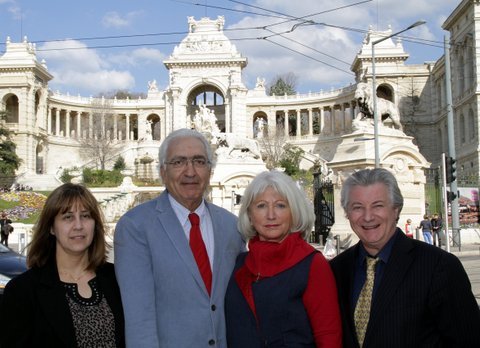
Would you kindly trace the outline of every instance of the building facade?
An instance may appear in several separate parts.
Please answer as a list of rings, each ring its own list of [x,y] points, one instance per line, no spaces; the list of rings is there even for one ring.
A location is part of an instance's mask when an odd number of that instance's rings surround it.
[[[18,154],[23,161],[18,172],[18,181],[40,189],[46,189],[55,184],[64,169],[101,166],[85,148],[98,143],[106,148],[101,165],[109,168],[121,154],[128,166],[138,174],[158,178],[157,150],[163,139],[173,130],[184,127],[193,128],[198,115],[205,107],[215,121],[218,132],[235,134],[246,139],[282,135],[289,142],[303,148],[306,152],[302,164],[306,169],[318,160],[326,165],[333,159],[344,136],[352,133],[361,108],[356,96],[359,82],[372,86],[372,42],[382,36],[391,34],[391,30],[380,32],[369,30],[351,66],[356,78],[350,85],[334,90],[284,96],[267,96],[264,78],[258,76],[255,88],[249,90],[242,80],[242,70],[248,62],[223,33],[224,18],[195,20],[192,16],[188,20],[189,33],[164,62],[169,74],[169,87],[159,91],[155,81],[150,81],[146,98],[132,99],[85,98],[51,91],[48,84],[54,77],[49,73],[46,63],[37,61],[35,46],[27,41],[16,43],[7,38],[5,54],[0,57],[0,107],[7,112],[6,126],[13,132]],[[445,65],[444,56],[437,61],[414,65],[406,64],[408,55],[399,39],[388,39],[375,46],[377,96],[394,104],[399,112],[401,125],[405,134],[413,138],[421,153],[434,168],[440,166],[441,152],[448,152]],[[477,83],[479,77],[480,55],[476,55],[476,47],[480,44],[479,1],[463,0],[444,23],[443,28],[450,32],[450,43],[455,139],[459,178],[478,178],[480,157],[479,112],[480,87]],[[373,158],[366,163],[373,166]]]

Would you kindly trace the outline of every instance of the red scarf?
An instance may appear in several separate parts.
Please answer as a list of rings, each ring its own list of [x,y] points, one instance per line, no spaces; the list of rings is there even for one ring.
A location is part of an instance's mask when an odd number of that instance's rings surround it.
[[[250,240],[248,245],[249,251],[245,259],[245,263],[235,274],[235,279],[252,312],[256,316],[256,312],[252,288],[252,284],[262,279],[274,276],[292,267],[316,250],[303,239],[300,232],[290,233],[281,243],[264,241],[260,241],[258,235]]]

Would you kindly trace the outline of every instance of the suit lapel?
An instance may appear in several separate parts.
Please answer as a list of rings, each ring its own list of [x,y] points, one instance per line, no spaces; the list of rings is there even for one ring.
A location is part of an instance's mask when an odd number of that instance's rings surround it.
[[[401,285],[414,260],[411,251],[414,246],[408,238],[401,233],[397,235],[397,239],[394,244],[380,284],[377,290],[374,301],[372,305],[371,314],[372,319],[369,323],[368,330],[366,334],[366,340],[369,332],[375,332],[375,325],[386,316],[382,315],[390,310],[390,304],[397,290]]]
[[[200,288],[208,295],[206,288],[190,248],[189,244],[182,227],[177,217],[170,204],[167,192],[165,191],[159,196],[159,200],[157,204],[157,209],[160,213],[157,218],[163,229],[179,255],[179,258],[184,262]]]
[[[352,333],[356,341],[356,332],[354,323],[353,318],[354,307],[352,304],[352,295],[354,279],[355,261],[355,256],[358,251],[358,243],[356,246],[345,252],[345,260],[343,260],[343,266],[340,272],[336,273],[339,278],[338,284],[342,284],[338,288],[339,295],[339,299],[340,303],[343,308],[342,312],[350,314],[345,318],[347,322],[343,324],[349,327],[347,331]]]
[[[208,209],[211,217],[213,229],[214,239],[214,261],[212,267],[212,297],[214,294],[214,292],[217,287],[215,282],[218,282],[218,274],[221,274],[222,260],[224,259],[223,254],[224,253],[226,244],[224,239],[226,238],[225,229],[223,221],[223,217],[218,208],[210,204],[206,204]]]

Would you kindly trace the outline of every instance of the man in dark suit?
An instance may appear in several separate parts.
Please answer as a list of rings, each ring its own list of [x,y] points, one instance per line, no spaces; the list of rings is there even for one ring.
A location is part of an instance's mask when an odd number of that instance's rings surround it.
[[[353,230],[360,239],[359,243],[332,259],[331,265],[336,278],[343,324],[343,347],[370,347],[387,348],[402,347],[480,347],[480,311],[473,295],[468,277],[459,260],[453,255],[426,243],[408,238],[396,225],[403,206],[403,198],[394,175],[385,169],[365,169],[354,173],[342,185],[341,204]],[[366,264],[375,265],[372,272],[368,272]]]
[[[120,219],[116,227],[114,243],[115,268],[124,306],[127,347],[142,348],[212,347],[226,348],[226,331],[224,313],[224,298],[228,282],[238,254],[244,250],[244,244],[237,229],[237,217],[231,213],[206,201],[204,195],[208,188],[214,162],[210,145],[201,133],[189,129],[178,129],[165,138],[159,150],[160,172],[166,190],[159,197],[133,208]],[[192,240],[200,241],[196,232],[200,233],[203,240],[203,262],[198,262]],[[191,220],[192,212],[200,219],[200,230],[192,228],[199,223]]]

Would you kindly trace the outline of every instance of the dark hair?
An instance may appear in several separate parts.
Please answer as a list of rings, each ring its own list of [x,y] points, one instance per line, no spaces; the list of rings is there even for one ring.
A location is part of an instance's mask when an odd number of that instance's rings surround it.
[[[395,176],[388,170],[381,168],[376,168],[374,169],[365,169],[357,171],[347,178],[343,184],[341,192],[341,205],[346,213],[348,208],[350,191],[354,186],[368,186],[380,183],[385,185],[389,194],[391,202],[394,208],[398,208],[398,213],[399,215],[403,207],[404,201]]]
[[[95,270],[106,261],[106,253],[107,247],[105,239],[105,229],[103,215],[98,203],[96,199],[90,191],[82,185],[70,183],[66,183],[56,188],[48,197],[42,210],[38,220],[33,229],[33,233],[32,240],[28,247],[27,263],[28,267],[43,267],[50,259],[55,258],[56,248],[56,237],[51,232],[55,218],[58,214],[62,214],[66,212],[73,206],[80,204],[88,211],[95,223],[94,234],[92,242],[88,249],[88,253],[89,263],[86,269]]]

